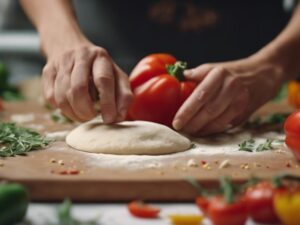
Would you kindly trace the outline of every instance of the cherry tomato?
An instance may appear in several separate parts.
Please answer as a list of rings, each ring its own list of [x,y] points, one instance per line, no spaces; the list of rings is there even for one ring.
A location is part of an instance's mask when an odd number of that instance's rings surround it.
[[[196,203],[198,207],[202,212],[202,213],[207,214],[207,212],[209,204],[209,200],[207,198],[200,196],[196,198]]]
[[[248,215],[247,211],[247,207],[244,200],[241,198],[237,200],[233,203],[226,203],[224,199],[221,197],[215,197],[211,199],[207,210],[207,214],[210,219],[214,225],[243,225],[246,223]]]
[[[146,204],[142,202],[138,201],[135,201],[128,204],[128,209],[131,214],[136,217],[145,218],[157,218],[159,214],[160,210],[160,209]]]
[[[3,106],[3,102],[1,98],[0,101],[0,112],[3,111],[4,107]]]
[[[300,110],[298,110],[290,115],[286,120],[284,125],[284,129],[286,133],[286,137],[285,142],[287,146],[291,149],[299,161],[300,159]]]
[[[279,223],[279,220],[275,212],[273,205],[273,199],[276,189],[268,182],[261,182],[254,186],[247,189],[245,196],[245,200],[247,205],[249,215],[255,222],[260,223],[275,224]]]

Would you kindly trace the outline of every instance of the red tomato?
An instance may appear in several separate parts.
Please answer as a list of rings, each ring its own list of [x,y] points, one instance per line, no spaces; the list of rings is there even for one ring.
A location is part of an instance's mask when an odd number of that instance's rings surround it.
[[[131,214],[136,217],[145,218],[157,218],[159,214],[160,210],[161,209],[142,203],[144,202],[137,201],[135,201],[128,204],[128,209]]]
[[[209,204],[209,199],[208,199],[204,197],[201,196],[196,198],[196,203],[199,209],[205,214],[207,214],[207,212]]]
[[[188,97],[196,87],[196,83],[191,81],[186,81],[182,73],[183,73],[184,67],[182,63],[175,63],[176,59],[172,55],[160,53],[150,55],[142,59],[133,70],[130,76],[130,83],[135,97],[129,109],[129,118],[135,120],[145,120],[163,124],[171,127],[172,121],[177,111],[182,104]],[[167,65],[173,65],[177,68],[175,74],[169,74],[167,70]]]
[[[150,79],[156,76],[167,73],[166,72],[166,65],[171,65],[175,63],[176,62],[176,58],[171,55],[162,53],[156,53],[158,54],[153,54],[149,55],[141,60],[135,67],[131,73],[130,78],[130,82],[132,89],[134,89],[138,86],[144,83]]]
[[[298,110],[290,115],[285,122],[284,127],[286,133],[286,137],[285,142],[287,146],[291,149],[299,161],[300,159],[300,110]]]
[[[4,107],[3,106],[3,102],[0,98],[0,112],[3,111]]]
[[[254,186],[247,189],[245,196],[246,204],[247,204],[248,212],[250,216],[255,222],[260,223],[275,224],[279,223],[279,220],[275,212],[273,204],[273,198],[276,190],[275,190],[269,182],[261,182]]]
[[[230,204],[226,203],[222,197],[215,197],[211,199],[207,210],[207,214],[210,219],[214,225],[243,225],[246,223],[248,215],[247,211],[247,207],[244,200],[243,199],[239,199],[233,203]]]

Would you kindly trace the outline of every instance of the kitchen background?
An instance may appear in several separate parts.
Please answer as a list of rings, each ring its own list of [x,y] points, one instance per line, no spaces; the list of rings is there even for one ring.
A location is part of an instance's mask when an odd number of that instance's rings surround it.
[[[197,11],[192,4],[185,20],[175,28],[181,31],[181,39],[184,38],[184,33],[195,32],[199,42],[199,47],[196,55],[185,52],[182,56],[194,65],[210,61],[218,61],[234,59],[247,56],[256,51],[270,41],[281,31],[288,21],[295,1],[291,0],[239,1],[233,0],[227,1],[199,0],[204,7]],[[125,35],[118,32],[122,27],[122,23],[118,23],[118,17],[122,17],[122,9],[118,8],[118,1],[108,4],[107,0],[78,0],[74,1],[79,21],[86,35],[94,42],[107,48],[114,58],[125,71],[129,72],[133,65],[137,62],[139,58],[151,52],[160,51],[168,51],[169,47],[163,41],[159,41],[150,35],[140,37],[141,31],[144,33],[148,30],[138,26],[136,31]],[[0,60],[6,64],[11,74],[10,81],[14,83],[40,74],[45,61],[39,51],[39,38],[34,28],[28,20],[17,0],[0,0]],[[154,26],[168,24],[168,18],[158,10],[168,3],[173,0],[163,0],[161,1],[148,1],[152,4],[149,10],[149,25]],[[151,41],[158,41],[156,49],[149,49],[146,44]],[[115,21],[106,21],[107,14],[114,14]],[[143,38],[140,44],[132,45],[138,38]],[[130,29],[139,25],[137,21],[128,21],[134,25]],[[114,46],[109,46],[110,40],[114,38]],[[135,4],[139,1],[128,1],[128,5]],[[125,18],[119,18],[123,23]],[[129,52],[132,57],[127,57]],[[165,29],[176,29],[173,27]],[[190,19],[194,23],[189,23]]]

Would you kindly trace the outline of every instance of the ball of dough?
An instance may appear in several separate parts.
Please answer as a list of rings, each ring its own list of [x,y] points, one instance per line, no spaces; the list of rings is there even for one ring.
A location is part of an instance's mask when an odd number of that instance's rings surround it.
[[[80,125],[69,133],[66,139],[68,145],[78,150],[95,153],[102,153],[124,155],[156,155],[180,152],[188,149],[192,146],[190,140],[169,128],[163,125],[144,121],[126,121],[118,123],[119,124],[106,125],[99,121],[93,120]]]

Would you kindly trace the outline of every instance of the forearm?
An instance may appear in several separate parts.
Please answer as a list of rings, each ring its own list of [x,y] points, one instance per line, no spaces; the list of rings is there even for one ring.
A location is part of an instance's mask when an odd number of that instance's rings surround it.
[[[300,31],[299,27],[300,21],[300,4],[296,9],[292,18],[287,26],[280,34],[277,38],[276,38],[269,44],[257,53],[260,57],[264,57],[268,58],[277,65],[279,65],[279,68],[283,70],[282,82],[292,79],[296,78],[300,73],[300,65],[299,61],[300,57]]]
[[[61,46],[67,47],[86,40],[79,27],[76,18],[75,13],[73,9],[72,4],[70,0],[49,0],[44,1],[38,0],[20,0],[23,7],[26,12],[31,20],[36,27],[40,35],[41,41],[41,47],[43,51],[48,57],[55,48],[61,48]]]

